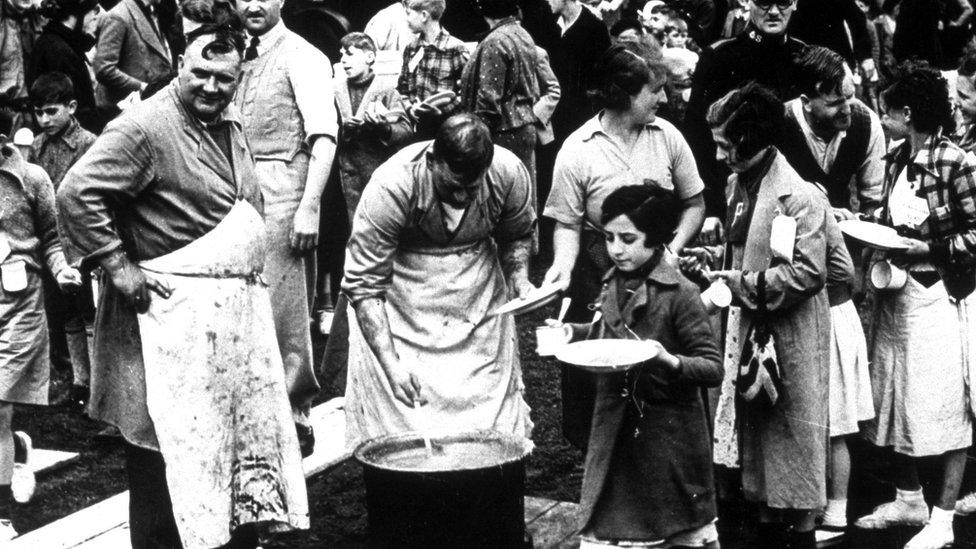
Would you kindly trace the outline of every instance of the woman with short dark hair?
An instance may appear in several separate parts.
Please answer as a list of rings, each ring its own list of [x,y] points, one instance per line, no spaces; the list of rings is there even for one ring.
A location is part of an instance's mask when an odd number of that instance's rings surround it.
[[[707,117],[717,149],[716,158],[732,170],[724,271],[705,272],[710,279],[724,279],[734,295],[726,327],[726,374],[716,414],[716,460],[741,467],[745,499],[760,504],[760,528],[756,548],[816,548],[814,525],[816,514],[826,503],[826,473],[828,405],[824,397],[829,389],[830,315],[826,290],[828,248],[826,235],[837,228],[829,204],[819,191],[800,177],[774,145],[785,119],[785,106],[771,91],[753,83],[730,92],[711,106]],[[763,361],[755,378],[769,377],[764,390],[775,387],[777,397],[764,404],[737,401],[736,391],[743,389],[735,380],[743,354],[749,360],[750,344],[750,331],[765,325],[773,340],[779,371],[766,371]]]
[[[554,261],[546,276],[546,282],[560,282],[569,287],[573,302],[567,319],[587,322],[592,314],[588,306],[597,299],[603,276],[611,266],[603,236],[600,209],[604,199],[615,189],[629,185],[647,185],[674,191],[681,213],[674,235],[665,243],[668,250],[665,260],[674,263],[676,254],[698,234],[704,219],[703,185],[690,149],[679,131],[670,123],[656,116],[659,106],[667,101],[664,90],[668,72],[646,45],[627,42],[610,48],[598,64],[597,87],[589,92],[602,111],[567,138],[556,159],[552,188],[543,214],[557,221],[554,233]],[[588,382],[578,373],[567,370],[564,375],[564,435],[580,448],[586,444],[592,400],[592,390],[587,391]]]
[[[900,231],[905,249],[875,254],[874,261],[889,261],[909,272],[902,288],[876,292],[871,351],[871,373],[877,419],[865,425],[863,435],[874,444],[894,451],[896,498],[856,521],[860,528],[880,529],[899,524],[928,525],[905,546],[909,549],[939,548],[953,544],[953,515],[965,466],[966,452],[972,441],[971,412],[966,380],[971,379],[965,347],[976,342],[976,333],[968,316],[976,301],[972,294],[976,281],[976,203],[976,161],[948,139],[954,127],[946,80],[937,71],[923,67],[909,68],[881,96],[884,129],[890,138],[904,141],[887,155],[888,164],[879,221]],[[919,457],[938,456],[944,464],[941,492],[930,514],[919,483],[916,464]],[[963,499],[960,504],[963,515],[976,511],[976,505]]]

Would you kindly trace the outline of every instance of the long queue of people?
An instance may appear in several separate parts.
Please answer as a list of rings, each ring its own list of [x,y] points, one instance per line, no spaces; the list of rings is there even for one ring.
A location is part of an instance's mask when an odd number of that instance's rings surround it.
[[[334,171],[351,227],[330,341],[318,373],[345,378],[348,444],[419,428],[415,407],[425,407],[424,420],[452,430],[490,429],[532,437],[514,318],[490,314],[509,299],[533,294],[529,265],[541,246],[554,254],[543,282],[563,287],[573,301],[562,327],[567,339],[650,339],[657,356],[637,370],[596,378],[568,368],[561,373],[565,438],[586,451],[579,528],[585,546],[718,547],[716,469],[741,470],[741,490],[759,509],[757,547],[815,548],[818,533],[848,529],[849,437],[858,436],[892,453],[896,496],[853,524],[862,529],[923,525],[908,549],[944,548],[953,542],[952,516],[976,513],[976,494],[961,493],[973,417],[970,302],[976,279],[975,55],[966,53],[953,74],[916,60],[895,66],[879,48],[890,20],[871,24],[853,0],[823,11],[852,31],[829,45],[808,45],[792,35],[803,0],[746,0],[720,22],[683,2],[476,1],[489,32],[475,44],[462,42],[441,25],[446,0],[403,0],[380,11],[364,28],[341,37],[335,75],[328,57],[282,23],[281,0],[187,0],[171,11],[165,2],[124,0],[104,14],[93,0],[46,0],[37,11],[6,0],[3,12],[0,212],[0,538],[12,539],[11,502],[31,499],[30,437],[11,431],[14,404],[47,404],[51,363],[70,361],[74,386],[66,399],[117,430],[124,441],[133,547],[254,547],[274,532],[310,527],[300,458],[315,448],[308,410],[319,389],[308,321],[317,303],[330,302],[327,277],[314,274],[324,193]],[[883,252],[844,239],[839,221],[868,220],[899,230],[899,244]],[[929,510],[919,484],[917,461],[934,455],[944,463],[938,498]],[[707,311],[699,294],[719,284],[733,296],[726,314]],[[903,274],[902,284],[869,285],[875,268]],[[962,26],[973,12],[962,7],[952,22]],[[905,0],[897,20],[919,7]]]

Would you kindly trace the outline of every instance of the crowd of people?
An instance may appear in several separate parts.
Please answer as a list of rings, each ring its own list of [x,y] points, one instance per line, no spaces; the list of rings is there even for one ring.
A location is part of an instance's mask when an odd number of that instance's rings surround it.
[[[489,429],[531,439],[534,424],[525,398],[515,317],[493,313],[506,302],[535,294],[530,267],[572,299],[565,318],[546,320],[570,340],[645,339],[655,358],[625,372],[598,375],[567,367],[561,369],[562,434],[585,453],[578,528],[582,547],[719,547],[717,500],[739,491],[758,507],[756,547],[809,549],[852,528],[921,527],[906,549],[938,549],[953,544],[953,516],[976,514],[976,495],[963,488],[976,410],[976,318],[976,75],[971,0],[403,0],[379,6],[360,24],[341,1],[288,9],[281,0],[25,0],[1,0],[0,37],[0,542],[14,538],[11,505],[32,498],[31,438],[11,429],[15,404],[48,405],[51,371],[70,372],[72,386],[53,400],[105,423],[124,443],[133,548],[252,548],[276,533],[310,527],[302,461],[316,446],[309,410],[323,379],[337,380],[345,392],[348,446],[432,424],[453,431]],[[891,455],[894,498],[849,524],[850,441],[857,436]],[[841,221],[868,221],[897,230],[896,244],[873,247],[843,236]],[[926,503],[917,471],[921,457],[942,462],[938,498]],[[321,362],[312,358],[314,325],[330,336]],[[337,256],[324,242],[351,226]],[[726,309],[707,297],[723,291],[732,296]]]

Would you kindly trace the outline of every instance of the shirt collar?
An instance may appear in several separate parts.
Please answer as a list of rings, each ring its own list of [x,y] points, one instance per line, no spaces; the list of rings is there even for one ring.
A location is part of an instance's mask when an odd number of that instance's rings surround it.
[[[588,141],[598,134],[600,134],[609,137],[602,125],[601,118],[603,111],[600,111],[596,116],[585,122],[581,128],[584,141]],[[657,121],[655,117],[655,121],[644,124],[645,129],[661,130],[663,129]]]
[[[805,116],[801,99],[797,98],[789,103],[803,133],[807,136],[818,141],[828,145],[836,140],[842,140],[846,137],[847,131],[840,131],[832,138],[828,141],[826,141],[816,134],[808,122]]]
[[[582,8],[577,14],[575,18],[571,21],[566,21],[562,15],[558,16],[556,21],[561,30],[563,34],[577,22],[582,15],[584,10]]]
[[[279,38],[283,36],[286,28],[282,20],[279,20],[274,26],[262,35],[258,35],[259,42],[257,48],[259,55],[263,55],[272,45],[276,43]],[[248,44],[250,44],[250,40],[255,36],[249,34],[248,39]]]
[[[513,16],[510,16],[505,18],[498,21],[489,31],[489,33],[501,27],[508,25],[514,24],[518,24],[518,19]]]
[[[659,252],[656,259],[651,259],[651,261],[657,261],[657,263],[647,276],[648,281],[664,286],[674,286],[680,283],[681,276],[679,272],[664,259],[664,252]],[[610,281],[618,271],[617,267],[612,267],[603,277],[604,282]]]

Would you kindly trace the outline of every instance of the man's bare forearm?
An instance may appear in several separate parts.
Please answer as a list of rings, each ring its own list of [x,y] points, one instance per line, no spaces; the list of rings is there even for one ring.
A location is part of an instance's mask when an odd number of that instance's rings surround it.
[[[353,304],[356,314],[356,319],[366,342],[379,361],[384,370],[388,370],[398,359],[393,343],[392,334],[389,321],[384,302],[381,298],[375,297],[360,299]]]
[[[336,151],[336,143],[330,136],[318,136],[312,146],[305,186],[301,202],[311,207],[318,208],[319,203],[330,174]]]
[[[529,260],[531,256],[532,240],[531,235],[524,238],[508,242],[501,245],[499,253],[499,257],[506,279],[512,287],[528,281],[529,264]]]

